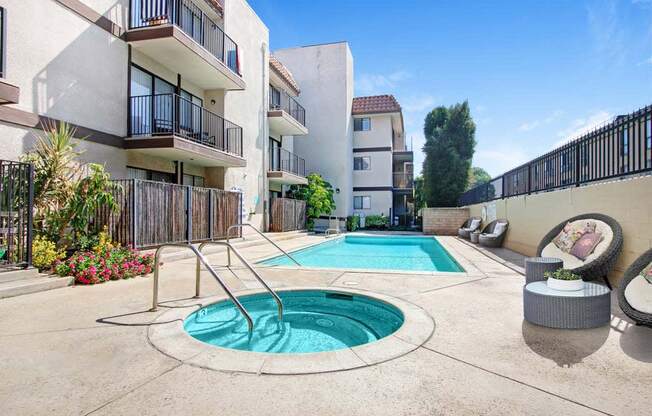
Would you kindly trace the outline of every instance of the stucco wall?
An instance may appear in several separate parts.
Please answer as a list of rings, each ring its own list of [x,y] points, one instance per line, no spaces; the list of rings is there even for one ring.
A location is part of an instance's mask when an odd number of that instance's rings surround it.
[[[371,118],[371,129],[367,131],[354,131],[353,136],[353,147],[356,148],[381,147],[392,147],[392,124],[390,115],[372,115],[370,116],[357,116],[354,118],[360,118],[367,117]]]
[[[7,27],[7,82],[20,86],[20,101],[17,107],[27,111],[46,115],[98,130],[119,135],[126,134],[126,122],[127,44],[54,1],[32,0],[0,0],[0,5],[6,8],[9,16]]]
[[[364,214],[365,216],[372,215],[379,215],[383,214],[386,216],[390,216],[390,210],[392,207],[392,191],[354,191],[352,196],[370,196],[371,200],[371,209],[355,209],[352,211],[356,214]]]
[[[297,101],[306,109],[306,121],[309,134],[294,140],[294,152],[305,159],[308,170],[318,172],[335,188],[339,188],[340,192],[335,194],[336,211],[334,215],[341,216],[349,215],[353,212],[352,191],[353,182],[352,175],[352,142],[353,128],[351,115],[351,108],[353,96],[353,60],[347,43],[338,43],[292,48],[275,51],[275,56],[289,68],[302,91]]]
[[[235,186],[244,190],[244,209],[251,214],[249,220],[256,227],[263,227],[264,202],[267,198],[265,169],[267,154],[268,129],[267,118],[267,101],[269,78],[268,62],[269,48],[269,33],[267,28],[247,3],[243,0],[225,0],[225,32],[239,45],[241,70],[246,86],[245,91],[227,91],[224,95],[224,117],[243,127],[243,151],[248,165],[244,168],[229,168],[225,170],[225,190]]]
[[[495,205],[496,218],[506,218],[510,223],[509,230],[504,243],[507,248],[528,255],[535,255],[538,244],[544,235],[554,226],[570,217],[581,214],[595,212],[609,215],[618,221],[622,227],[624,236],[624,244],[623,251],[618,260],[615,271],[610,277],[612,282],[617,282],[626,268],[643,252],[652,247],[652,192],[652,176],[646,176],[568,189],[510,198],[486,204],[478,204],[470,206],[471,215],[480,216],[484,205]]]
[[[353,158],[358,157],[370,157],[370,170],[353,170],[353,187],[360,187],[392,186],[393,177],[392,174],[392,151],[385,151],[383,152],[357,152],[353,153]],[[353,160],[351,162],[353,165]]]

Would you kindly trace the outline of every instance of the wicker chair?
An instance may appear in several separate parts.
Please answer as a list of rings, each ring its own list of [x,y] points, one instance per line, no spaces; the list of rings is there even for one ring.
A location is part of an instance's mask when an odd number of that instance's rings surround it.
[[[458,230],[458,236],[465,239],[469,239],[470,238],[470,234],[480,228],[481,222],[481,218],[477,217],[470,217],[467,221],[466,220]],[[480,223],[477,228],[471,229],[470,226],[471,222],[475,219],[480,221]]]
[[[509,223],[506,219],[498,219],[493,221],[486,225],[479,236],[479,244],[486,247],[491,247],[496,248],[501,247],[506,236]],[[503,232],[497,235],[493,235],[496,225],[500,223],[505,224],[505,228]]]
[[[644,253],[636,260],[631,264],[625,272],[618,291],[618,299],[620,307],[625,314],[629,317],[637,324],[652,327],[652,314],[642,312],[635,309],[630,305],[625,297],[625,290],[627,287],[652,260],[652,248]]]
[[[613,237],[611,242],[607,248],[595,259],[570,270],[574,273],[579,274],[586,281],[591,281],[599,279],[603,279],[611,290],[611,285],[607,278],[608,274],[613,268],[622,249],[623,243],[622,229],[618,222],[612,218],[602,214],[592,213],[575,216],[564,221],[553,228],[544,236],[539,245],[537,251],[537,256],[541,256],[544,249],[560,232],[567,223],[579,220],[598,220],[607,224],[611,229],[613,233]]]

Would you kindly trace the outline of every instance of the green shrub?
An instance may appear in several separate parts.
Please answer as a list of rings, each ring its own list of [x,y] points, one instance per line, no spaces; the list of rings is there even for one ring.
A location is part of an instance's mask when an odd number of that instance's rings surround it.
[[[32,265],[41,271],[50,269],[56,261],[65,257],[65,253],[64,250],[57,250],[56,244],[50,241],[45,237],[37,235],[32,244]]]
[[[569,270],[561,268],[553,272],[545,272],[544,277],[548,278],[552,278],[560,280],[568,280],[566,281],[580,280],[581,276],[574,273]]]
[[[365,228],[370,229],[384,229],[388,227],[389,221],[389,217],[382,215],[370,215],[365,218]]]
[[[360,226],[360,219],[359,215],[355,215],[351,216],[348,216],[346,222],[347,231],[356,231]]]

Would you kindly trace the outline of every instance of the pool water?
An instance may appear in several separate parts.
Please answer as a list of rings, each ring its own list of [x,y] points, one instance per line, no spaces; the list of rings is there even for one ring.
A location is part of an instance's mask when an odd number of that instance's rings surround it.
[[[464,271],[434,237],[387,236],[354,236],[349,235],[333,240],[290,253],[303,266],[311,267],[334,268],[371,269],[421,271],[460,272]],[[287,256],[278,256],[259,263],[266,265],[295,265]]]
[[[304,353],[337,350],[369,343],[380,339],[396,331],[403,323],[403,315],[399,309],[385,302],[361,295],[332,291],[314,290],[278,291],[284,306],[284,315],[281,323],[278,319],[277,305],[268,293],[237,297],[254,320],[254,331],[249,335],[246,321],[230,300],[221,301],[198,310],[185,319],[184,328],[191,336],[205,343],[232,349],[271,353]]]

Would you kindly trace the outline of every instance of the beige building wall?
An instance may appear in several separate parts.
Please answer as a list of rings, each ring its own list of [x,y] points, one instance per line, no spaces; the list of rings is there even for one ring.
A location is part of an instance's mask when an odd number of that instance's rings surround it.
[[[529,256],[535,255],[539,242],[547,232],[559,223],[575,215],[594,212],[609,215],[619,222],[623,229],[624,241],[623,251],[618,260],[615,270],[610,276],[611,283],[618,283],[625,269],[641,254],[652,247],[652,185],[652,176],[644,176],[544,193],[514,197],[483,204],[469,206],[471,216],[481,216],[483,206],[487,206],[490,213],[495,212],[496,218],[506,218],[510,223],[509,229],[505,242],[505,247]]]
[[[392,191],[353,191],[353,196],[369,196],[371,204],[369,209],[354,209],[353,214],[366,216],[373,215],[380,215],[389,216],[392,205]]]
[[[290,70],[301,89],[301,94],[297,100],[306,110],[306,125],[310,134],[295,139],[293,148],[295,153],[304,158],[309,172],[319,172],[339,193],[334,194],[336,207],[335,216],[349,216],[353,210],[352,192],[353,182],[352,168],[353,164],[353,126],[351,114],[353,95],[353,60],[348,44],[344,42],[292,48],[275,51],[274,55]]]
[[[393,178],[392,173],[392,151],[381,151],[377,152],[354,152],[353,157],[370,157],[370,170],[353,170],[353,187],[391,187]]]
[[[268,63],[269,49],[269,31],[245,0],[225,0],[225,32],[239,45],[242,76],[247,85],[245,91],[228,91],[224,93],[224,117],[243,127],[243,152],[248,165],[244,168],[225,168],[224,189],[239,188],[244,191],[244,200],[243,209],[247,212],[249,221],[256,227],[262,228],[264,224],[264,207],[268,192],[266,176],[268,129],[267,116],[269,73]]]
[[[367,131],[354,131],[353,136],[353,148],[386,147],[392,147],[392,121],[390,115],[382,114],[384,115],[369,115],[359,116],[357,115],[353,118],[365,118],[367,117],[371,119],[371,129]]]

